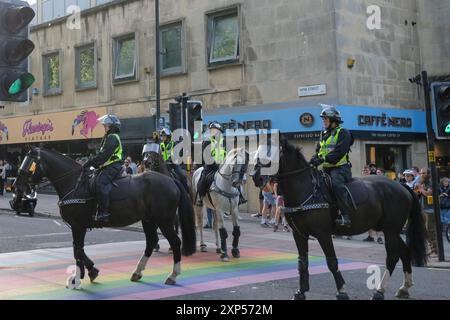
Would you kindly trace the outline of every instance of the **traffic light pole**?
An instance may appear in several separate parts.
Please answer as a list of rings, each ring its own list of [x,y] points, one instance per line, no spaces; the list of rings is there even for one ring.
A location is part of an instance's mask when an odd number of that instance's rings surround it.
[[[435,222],[437,234],[438,251],[439,261],[445,261],[443,242],[442,227],[440,215],[440,211],[438,191],[438,182],[437,184],[438,176],[436,167],[435,156],[435,134],[433,130],[431,116],[431,107],[430,86],[428,80],[428,75],[426,71],[423,71],[421,75],[422,84],[423,84],[425,104],[427,131],[428,162],[431,173],[431,177],[433,197],[433,205],[435,218]]]
[[[155,65],[156,71],[156,80],[155,78],[156,86],[156,129],[158,132],[161,128],[160,120],[161,116],[160,105],[160,46],[159,23],[159,0],[155,0],[155,41],[156,61]]]

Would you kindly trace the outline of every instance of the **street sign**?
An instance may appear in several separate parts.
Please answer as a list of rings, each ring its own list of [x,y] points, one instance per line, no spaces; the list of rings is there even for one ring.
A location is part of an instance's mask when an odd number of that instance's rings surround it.
[[[326,90],[326,86],[325,84],[321,84],[319,85],[307,86],[298,88],[298,96],[301,97],[312,96],[321,95],[325,95],[327,91]]]

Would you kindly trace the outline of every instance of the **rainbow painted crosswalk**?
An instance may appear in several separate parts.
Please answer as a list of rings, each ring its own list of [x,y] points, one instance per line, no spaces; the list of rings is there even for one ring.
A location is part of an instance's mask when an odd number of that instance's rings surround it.
[[[95,283],[90,283],[87,276],[82,282],[83,290],[69,290],[65,288],[66,279],[70,274],[73,263],[72,248],[65,248],[38,250],[23,252],[0,254],[0,299],[62,300],[137,299],[161,299],[257,283],[298,277],[297,266],[297,258],[295,254],[264,249],[241,249],[241,258],[225,263],[219,261],[216,253],[197,253],[191,257],[182,257],[182,274],[178,277],[176,286],[163,285],[172,268],[172,256],[166,253],[156,253],[152,256],[140,282],[134,283],[129,280],[144,247],[144,242],[139,241],[97,245],[86,247],[86,252],[95,262],[101,273]],[[310,256],[310,274],[328,273],[324,257]],[[369,264],[344,260],[340,260],[340,270],[349,270],[366,268]]]

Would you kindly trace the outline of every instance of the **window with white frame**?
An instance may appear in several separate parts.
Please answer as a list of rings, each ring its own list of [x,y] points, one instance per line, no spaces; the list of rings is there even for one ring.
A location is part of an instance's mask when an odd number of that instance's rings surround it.
[[[163,75],[172,74],[183,73],[185,68],[184,57],[184,46],[183,27],[183,23],[180,21],[169,25],[161,26],[160,30],[161,48],[162,53],[160,57],[161,61],[161,72]]]
[[[76,70],[76,89],[92,88],[96,88],[96,54],[95,47],[94,43],[87,45],[76,48],[76,62],[75,66]]]
[[[235,62],[239,60],[239,45],[240,31],[238,13],[237,7],[234,9],[208,15],[208,61],[210,65],[229,63]]]
[[[119,81],[132,80],[136,79],[136,63],[137,59],[136,48],[135,34],[119,37],[114,39],[114,46],[113,44],[114,52],[114,81]]]
[[[55,52],[43,56],[43,64],[44,86],[44,94],[47,95],[58,94],[62,92],[61,87],[61,69],[60,52]]]

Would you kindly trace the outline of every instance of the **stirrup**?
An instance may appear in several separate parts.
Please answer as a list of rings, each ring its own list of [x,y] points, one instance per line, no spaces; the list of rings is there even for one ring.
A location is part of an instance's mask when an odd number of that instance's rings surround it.
[[[101,214],[99,213],[98,212],[96,216],[95,217],[95,221],[98,222],[109,222],[110,216],[111,215],[107,212],[102,212]]]
[[[341,214],[336,220],[336,223],[338,226],[350,228],[351,226],[351,222],[350,218],[347,217],[347,218]]]

